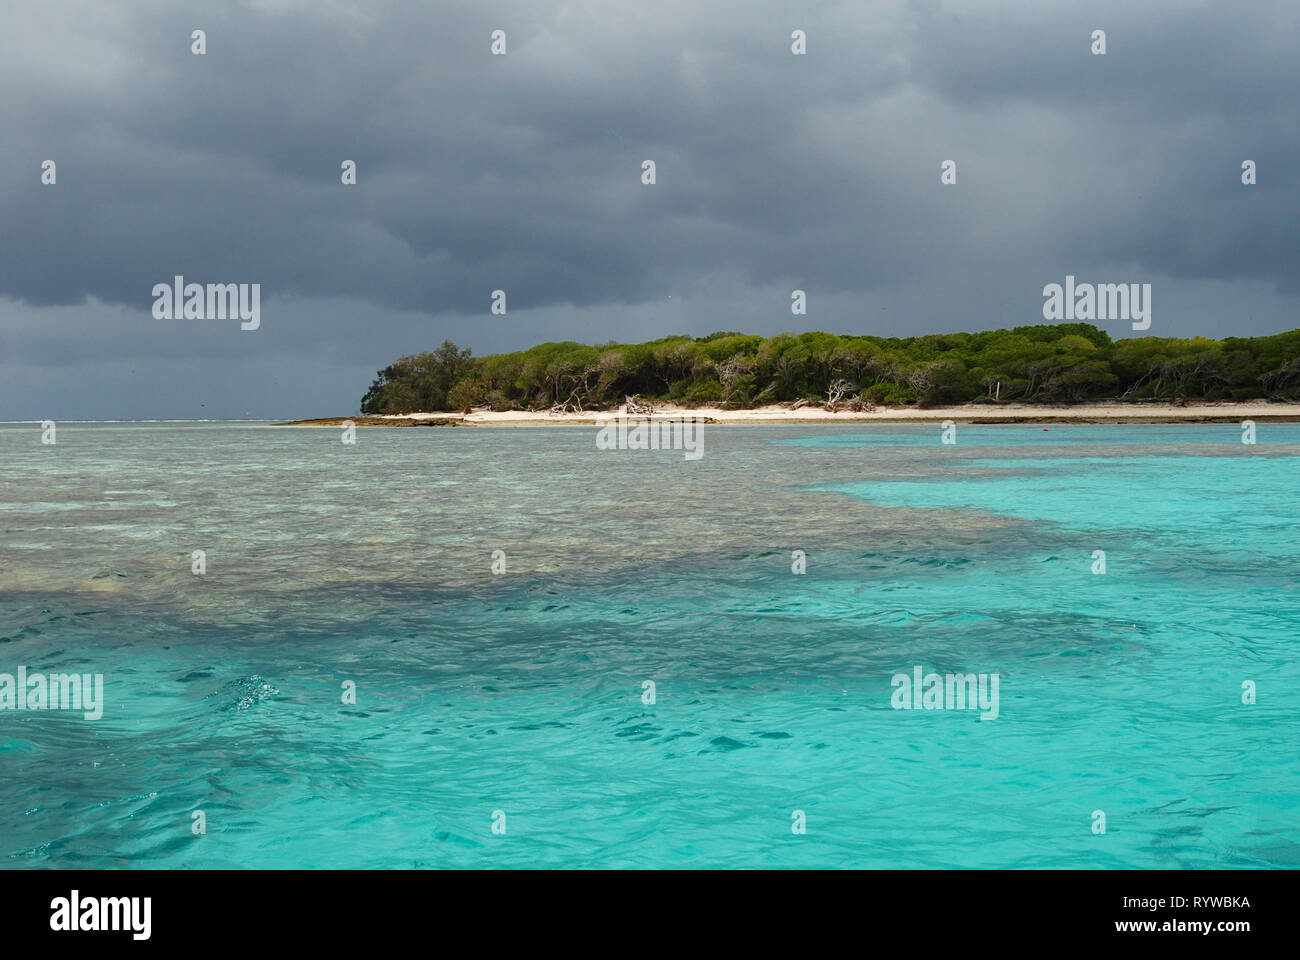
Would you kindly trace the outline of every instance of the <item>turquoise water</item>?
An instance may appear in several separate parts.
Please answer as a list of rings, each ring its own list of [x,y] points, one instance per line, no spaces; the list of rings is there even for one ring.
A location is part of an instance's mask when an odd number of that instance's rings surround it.
[[[334,430],[247,424],[68,424],[44,447],[37,425],[0,425],[0,668],[103,673],[106,705],[99,721],[62,711],[0,711],[0,856],[8,867],[1300,867],[1297,603],[1300,426],[1262,423],[1257,446],[1242,446],[1238,426],[959,426],[957,445],[940,445],[938,425],[709,427],[699,462],[672,451],[597,451],[594,428],[361,429],[352,447]],[[970,710],[892,710],[891,676],[923,670],[998,674],[998,718]],[[206,550],[207,573],[191,573],[191,551]],[[806,551],[807,573],[793,575],[791,551]],[[1255,682],[1258,703],[1242,704],[1242,681]],[[356,705],[340,702],[343,682],[356,683]],[[205,812],[207,834],[192,833],[192,811]],[[505,551],[506,573],[492,574],[493,550]],[[1093,551],[1106,551],[1106,574],[1093,574]],[[793,811],[805,813],[806,834],[791,832]],[[1095,810],[1106,812],[1106,834],[1093,834]]]

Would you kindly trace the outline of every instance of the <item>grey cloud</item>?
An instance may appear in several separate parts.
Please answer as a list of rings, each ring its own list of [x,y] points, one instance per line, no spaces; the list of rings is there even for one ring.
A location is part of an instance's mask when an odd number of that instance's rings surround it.
[[[0,37],[0,367],[45,372],[21,375],[25,391],[66,396],[76,368],[83,395],[95,389],[94,357],[134,364],[140,398],[174,369],[256,362],[283,370],[257,412],[273,416],[310,391],[316,377],[294,357],[331,357],[332,369],[372,369],[448,336],[483,352],[589,331],[584,339],[640,339],[690,330],[792,328],[787,292],[806,287],[816,308],[807,325],[856,333],[907,334],[1039,322],[1042,285],[1069,274],[1157,283],[1157,322],[1152,332],[1183,335],[1267,332],[1296,326],[1297,113],[1293,6],[1260,0],[1228,5],[837,3],[795,10],[779,3],[486,3],[33,4]],[[180,273],[197,282],[262,282],[264,330],[246,336],[201,324],[152,320],[152,285]],[[490,290],[504,287],[511,298],[508,318],[486,316]],[[495,27],[509,34],[506,58],[488,55],[488,35]],[[1259,162],[1260,185],[1238,183],[1241,159]],[[338,403],[355,403],[365,376],[337,386]],[[809,55],[789,55],[789,31],[808,31]],[[1088,33],[1108,30],[1106,58],[1088,54]],[[939,161],[958,161],[958,186],[939,185]],[[356,160],[360,184],[339,185],[339,162]],[[59,185],[41,186],[38,164],[58,161]],[[189,54],[189,31],[202,26],[208,55]],[[658,162],[658,185],[638,182],[642,159]],[[0,403],[20,395],[16,371],[0,386]]]

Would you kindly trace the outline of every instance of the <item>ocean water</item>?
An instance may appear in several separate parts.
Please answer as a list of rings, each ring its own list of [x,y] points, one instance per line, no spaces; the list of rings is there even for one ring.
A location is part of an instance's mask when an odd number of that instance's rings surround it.
[[[0,863],[9,868],[699,867],[1288,868],[1300,867],[1300,650],[1299,425],[1260,423],[1257,445],[1243,445],[1237,425],[959,426],[956,445],[941,445],[938,425],[706,426],[702,460],[669,451],[597,451],[590,428],[360,429],[353,447],[333,428],[281,428],[259,423],[65,424],[47,446],[35,424],[0,425],[0,669],[103,674],[103,717],[59,710],[0,710]],[[997,674],[999,709],[894,710],[892,677],[924,672]],[[194,550],[206,552],[206,573],[191,572]],[[806,573],[792,573],[793,551],[804,551]]]

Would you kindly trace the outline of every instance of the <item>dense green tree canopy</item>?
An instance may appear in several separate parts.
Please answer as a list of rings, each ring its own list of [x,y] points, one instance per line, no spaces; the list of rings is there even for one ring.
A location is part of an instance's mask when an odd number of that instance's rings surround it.
[[[825,402],[835,392],[877,404],[944,404],[991,400],[1064,403],[1103,399],[1168,400],[1300,399],[1300,330],[1264,337],[1216,340],[1146,337],[1114,341],[1103,331],[1085,322],[903,338],[837,335],[818,331],[765,337],[720,331],[705,337],[673,336],[642,344],[550,342],[520,352],[474,357],[448,340],[436,351],[401,358],[380,372],[360,404],[363,414],[402,413],[487,406],[497,410],[562,408],[576,410],[609,409],[631,395],[690,406],[719,405],[734,408],[793,401]]]

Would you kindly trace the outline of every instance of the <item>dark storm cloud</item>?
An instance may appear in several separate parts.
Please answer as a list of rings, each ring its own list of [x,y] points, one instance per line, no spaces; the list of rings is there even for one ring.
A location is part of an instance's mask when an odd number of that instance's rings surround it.
[[[643,339],[675,332],[806,327],[893,335],[1041,322],[1041,287],[1065,276],[1155,283],[1155,334],[1263,333],[1296,326],[1296,174],[1297,12],[1292,4],[780,3],[315,3],[269,0],[255,3],[40,3],[7,13],[0,43],[0,417],[38,415],[31,402],[78,396],[91,413],[97,392],[136,412],[165,394],[171,415],[194,415],[180,385],[202,379],[224,413],[278,413],[310,394],[350,409],[378,365],[449,336],[482,352],[557,338]],[[155,321],[152,286],[178,273],[195,282],[261,282],[264,326],[254,334],[217,321]],[[240,369],[242,396],[221,406],[219,368]],[[507,318],[487,316],[489,293],[501,287],[510,295]],[[808,289],[812,315],[790,316],[789,289]],[[1241,160],[1258,161],[1260,185],[1240,185]],[[939,185],[941,160],[958,161],[958,186]],[[808,31],[808,56],[790,55],[790,30]],[[507,30],[509,54],[490,56],[489,33]],[[357,161],[359,186],[338,183],[342,160]],[[1107,30],[1108,55],[1091,56],[1089,33]],[[58,186],[38,182],[43,159],[58,162]],[[190,54],[192,29],[207,30],[207,55]],[[658,184],[640,185],[643,159],[657,161]],[[125,372],[95,379],[108,360]]]

